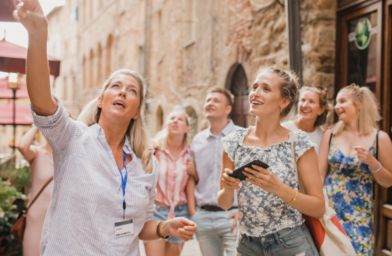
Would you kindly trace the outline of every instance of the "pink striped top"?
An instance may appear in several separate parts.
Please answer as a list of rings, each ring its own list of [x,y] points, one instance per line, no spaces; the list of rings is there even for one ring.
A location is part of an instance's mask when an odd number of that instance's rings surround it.
[[[171,155],[168,150],[157,150],[155,156],[159,163],[159,174],[157,186],[156,185],[157,191],[155,201],[170,206],[170,212],[168,218],[169,219],[175,218],[174,208],[179,205],[185,204],[187,201],[185,189],[188,181],[189,177],[186,164],[189,157],[189,147],[186,145],[181,153],[177,159],[173,159]]]

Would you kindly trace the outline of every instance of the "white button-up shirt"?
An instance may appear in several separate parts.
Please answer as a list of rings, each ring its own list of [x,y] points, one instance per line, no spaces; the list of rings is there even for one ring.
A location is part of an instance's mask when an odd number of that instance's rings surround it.
[[[138,236],[146,221],[153,219],[154,203],[158,173],[158,163],[154,158],[154,167],[152,174],[146,174],[141,161],[134,153],[127,137],[123,149],[125,153],[132,155],[132,161],[125,166],[128,174],[125,197],[126,203],[125,220],[132,219],[134,227],[134,234],[119,238],[115,238],[114,224],[123,220],[123,197],[120,173],[109,146],[106,141],[103,129],[97,124],[89,127],[82,123],[72,120],[64,109],[59,99],[53,95],[58,102],[58,109],[54,115],[45,117],[36,115],[32,107],[34,123],[41,131],[53,150],[54,166],[54,183],[52,193],[52,201],[47,212],[41,240],[41,255],[92,255],[96,256],[103,255],[111,256],[116,255],[139,256],[139,241]],[[126,169],[122,169],[123,177]]]
[[[209,205],[218,206],[217,195],[219,188],[219,183],[222,166],[222,161],[223,147],[221,139],[241,127],[235,125],[232,120],[229,120],[228,125],[216,136],[212,135],[210,128],[204,130],[197,134],[193,139],[190,150],[190,157],[196,166],[196,170],[198,174],[199,180],[194,192],[195,196],[196,204],[201,207],[202,206]],[[236,191],[235,193],[233,206],[238,206]]]

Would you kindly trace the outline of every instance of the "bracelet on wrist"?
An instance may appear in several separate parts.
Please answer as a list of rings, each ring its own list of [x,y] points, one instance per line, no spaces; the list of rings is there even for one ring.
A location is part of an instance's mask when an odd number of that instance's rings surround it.
[[[164,239],[168,239],[172,236],[170,235],[169,235],[165,237],[161,234],[160,230],[161,226],[163,223],[163,221],[160,221],[157,226],[156,233],[159,238]]]
[[[379,162],[381,161],[378,161],[379,165],[379,168],[378,169],[374,171],[370,169],[370,167],[367,168],[373,173],[376,173],[380,171],[382,167],[381,163]]]
[[[298,193],[296,189],[294,189],[295,193],[295,197],[293,198],[291,202],[286,202],[286,204],[290,205],[296,201],[297,195]]]

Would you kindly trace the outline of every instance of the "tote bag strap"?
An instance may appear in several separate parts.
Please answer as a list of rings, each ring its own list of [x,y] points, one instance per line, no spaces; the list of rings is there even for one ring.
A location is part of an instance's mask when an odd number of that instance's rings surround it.
[[[304,193],[305,193],[305,191],[302,182],[300,180],[298,172],[298,168],[296,156],[295,151],[294,143],[296,136],[297,138],[298,132],[299,131],[294,131],[291,135],[290,139],[291,145],[291,149],[294,161],[294,165],[296,173],[296,177],[298,182],[299,192]]]
[[[34,198],[29,205],[26,210],[26,214],[27,212],[34,203],[36,200],[40,195],[43,191],[49,184],[53,179],[53,177],[51,177],[45,184]]]

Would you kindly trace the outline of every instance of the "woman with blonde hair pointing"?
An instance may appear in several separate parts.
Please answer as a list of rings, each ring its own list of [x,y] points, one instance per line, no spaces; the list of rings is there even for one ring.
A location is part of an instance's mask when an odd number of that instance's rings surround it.
[[[380,118],[378,107],[373,94],[367,87],[359,87],[353,84],[340,90],[336,100],[335,111],[339,118],[339,122],[331,129],[326,130],[322,138],[319,157],[319,168],[329,199],[329,204],[336,211],[336,215],[350,238],[357,255],[372,255],[375,235],[373,224],[373,184],[374,180],[383,187],[390,187],[392,183],[392,160],[390,156],[392,149],[392,144],[388,134],[378,129],[378,122]]]
[[[158,163],[153,157],[149,139],[143,120],[144,92],[145,85],[142,78],[137,72],[130,70],[120,70],[113,73],[103,85],[100,95],[86,106],[81,117],[86,123],[71,120],[57,96],[51,94],[46,49],[47,45],[48,23],[37,0],[24,0],[17,7],[14,17],[24,25],[29,35],[29,44],[27,56],[27,84],[33,115],[34,124],[39,128],[47,140],[53,151],[54,165],[54,182],[51,201],[45,221],[41,241],[41,255],[139,255],[139,239],[150,240],[161,238],[166,239],[173,235],[187,241],[192,237],[197,227],[194,223],[184,218],[179,218],[158,222],[153,220],[154,202],[158,172]]]

